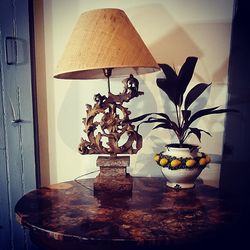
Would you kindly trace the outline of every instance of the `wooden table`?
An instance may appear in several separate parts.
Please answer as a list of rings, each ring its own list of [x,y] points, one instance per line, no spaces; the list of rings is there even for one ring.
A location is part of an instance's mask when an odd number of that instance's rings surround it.
[[[93,194],[93,179],[83,179],[78,182],[72,181],[53,185],[35,190],[22,197],[16,205],[15,210],[18,220],[23,226],[28,228],[33,242],[43,249],[69,249],[73,250],[80,249],[162,249],[175,249],[204,248],[216,249],[220,246],[238,244],[242,242],[241,236],[245,233],[244,224],[241,220],[241,215],[235,200],[223,198],[218,189],[204,185],[197,185],[194,189],[184,190],[173,190],[165,186],[165,179],[161,178],[135,177],[133,181],[133,191],[132,195]]]

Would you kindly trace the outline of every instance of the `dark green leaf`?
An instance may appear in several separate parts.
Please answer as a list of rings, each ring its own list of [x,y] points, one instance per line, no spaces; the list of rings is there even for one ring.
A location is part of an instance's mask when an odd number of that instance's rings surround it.
[[[193,75],[194,71],[198,58],[196,57],[187,57],[186,60],[182,66],[179,72],[178,77],[179,80],[182,81],[183,86],[186,90],[185,85],[187,86],[191,79]]]
[[[163,113],[152,113],[160,116],[161,116],[169,120],[170,120],[169,116],[167,114]]]
[[[167,64],[159,64],[159,65],[163,71],[165,75],[167,80],[175,80],[177,79],[177,75],[175,71],[172,67]]]
[[[165,64],[160,64],[161,67],[163,71],[166,76],[166,79],[160,79],[162,78],[157,79],[157,83],[158,87],[162,89],[168,96],[171,101],[177,106],[181,106],[182,105],[183,95],[192,77],[196,63],[198,58],[196,57],[187,57],[186,61],[184,63],[181,68],[178,77],[176,74],[175,70],[170,67],[169,65]]]
[[[238,110],[232,109],[218,109],[220,110],[215,110],[211,113],[214,114],[224,113],[231,112],[240,112]]]
[[[176,105],[178,105],[179,99],[178,92],[176,88],[178,82],[178,78],[176,73],[174,69],[170,66],[167,64],[159,64],[159,65],[162,69],[164,73],[166,78],[159,78],[156,80],[157,86],[163,90],[168,96],[171,101]]]
[[[190,124],[196,120],[197,119],[203,116],[211,114],[212,112],[213,111],[219,107],[220,106],[215,107],[206,109],[200,110],[193,114],[185,125],[188,128]]]
[[[142,122],[138,124],[137,128],[137,132],[138,130],[141,125],[141,124],[150,123],[160,122],[164,124],[166,124],[166,126],[171,126],[172,122],[170,120],[166,119],[160,119],[152,117],[149,117],[149,119],[145,121],[142,121]]]
[[[190,130],[187,136],[187,137],[191,134],[195,134],[197,137],[200,142],[201,140],[201,132],[203,132],[211,136],[212,135],[208,132],[204,130],[196,128],[190,128],[192,127],[189,128]]]
[[[159,124],[152,129],[156,129],[160,128],[169,129],[173,129],[173,130],[175,129],[171,126],[170,122],[169,124],[163,123],[161,124]]]
[[[152,123],[156,122],[169,123],[169,120],[160,118],[150,117],[149,118],[146,122],[145,120],[144,123]]]
[[[167,114],[163,113],[148,113],[143,115],[142,115],[129,120],[125,120],[124,123],[128,123],[137,122],[142,120],[151,115],[157,115],[163,117],[164,119],[161,118],[149,117],[148,120],[143,121],[137,125],[137,132],[141,124],[146,123],[151,123],[160,122],[168,124],[173,124],[173,126],[178,126],[173,122],[172,122]]]
[[[185,109],[186,111],[192,103],[204,92],[207,88],[208,87],[212,84],[210,83],[211,84],[201,83],[199,84],[198,84],[191,89],[188,93],[186,97],[184,105]]]
[[[191,114],[191,111],[189,110],[182,110],[182,114],[184,121],[188,121],[189,118]]]
[[[186,61],[185,61],[180,70],[178,76],[178,87],[177,85],[179,99],[180,101],[179,106],[183,105],[182,104],[183,95],[193,75],[194,71],[198,58],[196,57],[187,57]]]
[[[123,124],[137,122],[142,120],[151,115],[158,115],[167,119],[170,120],[169,116],[167,114],[163,113],[146,113],[148,114],[144,114],[140,116],[138,116],[132,119],[128,119],[122,122],[125,123]]]
[[[193,115],[190,117],[189,121],[185,124],[187,128],[188,127],[190,126],[192,122],[201,117],[208,115],[224,113],[231,112],[238,112],[237,110],[233,109],[221,109],[215,110],[219,107],[214,107],[212,108],[204,109],[197,112]]]
[[[191,134],[195,134],[200,142],[201,140],[201,133],[199,129],[195,128],[191,129],[190,127],[190,130],[188,134],[188,136]]]
[[[177,80],[170,80],[158,78],[156,81],[158,87],[164,91],[172,102],[176,105],[180,104],[179,103],[179,98],[177,88],[177,84],[178,84]]]
[[[122,122],[126,124],[127,123],[131,123],[140,121],[153,114],[154,113],[148,113],[134,118],[132,119],[128,119],[124,121]]]

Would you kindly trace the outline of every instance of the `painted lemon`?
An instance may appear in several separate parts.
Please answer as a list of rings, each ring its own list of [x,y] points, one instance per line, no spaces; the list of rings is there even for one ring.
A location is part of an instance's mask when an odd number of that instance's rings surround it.
[[[211,160],[210,156],[206,155],[206,163],[209,163]]]
[[[169,161],[165,158],[162,158],[159,163],[161,166],[166,166],[168,162]]]
[[[159,154],[155,154],[154,156],[154,160],[157,162],[161,161],[160,160],[160,155]]]
[[[193,167],[196,163],[196,161],[194,159],[190,159],[186,161],[186,166],[189,167]]]
[[[199,160],[199,164],[202,166],[205,166],[207,163],[206,158],[202,158]]]
[[[181,161],[176,159],[172,161],[171,162],[171,166],[174,167],[178,167],[181,163]]]

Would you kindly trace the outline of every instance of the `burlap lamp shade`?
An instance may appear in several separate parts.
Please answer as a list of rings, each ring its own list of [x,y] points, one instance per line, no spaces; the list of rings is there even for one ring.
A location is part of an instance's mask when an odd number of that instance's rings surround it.
[[[103,71],[103,69],[112,69],[112,77],[128,76],[130,74],[135,74],[135,75],[153,72],[159,70],[159,67],[141,38],[126,15],[121,9],[97,9],[82,13],[71,35],[62,57],[58,64],[54,77],[61,79],[96,79],[105,78]]]

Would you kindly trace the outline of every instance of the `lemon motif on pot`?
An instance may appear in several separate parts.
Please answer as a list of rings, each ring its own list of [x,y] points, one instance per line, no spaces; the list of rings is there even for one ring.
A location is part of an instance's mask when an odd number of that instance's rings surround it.
[[[186,161],[186,166],[189,167],[193,167],[196,163],[196,161],[194,159],[190,159]]]
[[[155,154],[153,159],[157,162],[161,161],[160,160],[160,155],[159,154]]]
[[[164,167],[165,166],[167,165],[168,161],[166,158],[162,158],[159,163],[160,165]]]
[[[181,163],[181,161],[176,159],[174,160],[172,160],[171,163],[171,167],[178,167]]]
[[[207,163],[206,158],[202,158],[199,160],[199,164],[202,166],[205,166]]]

